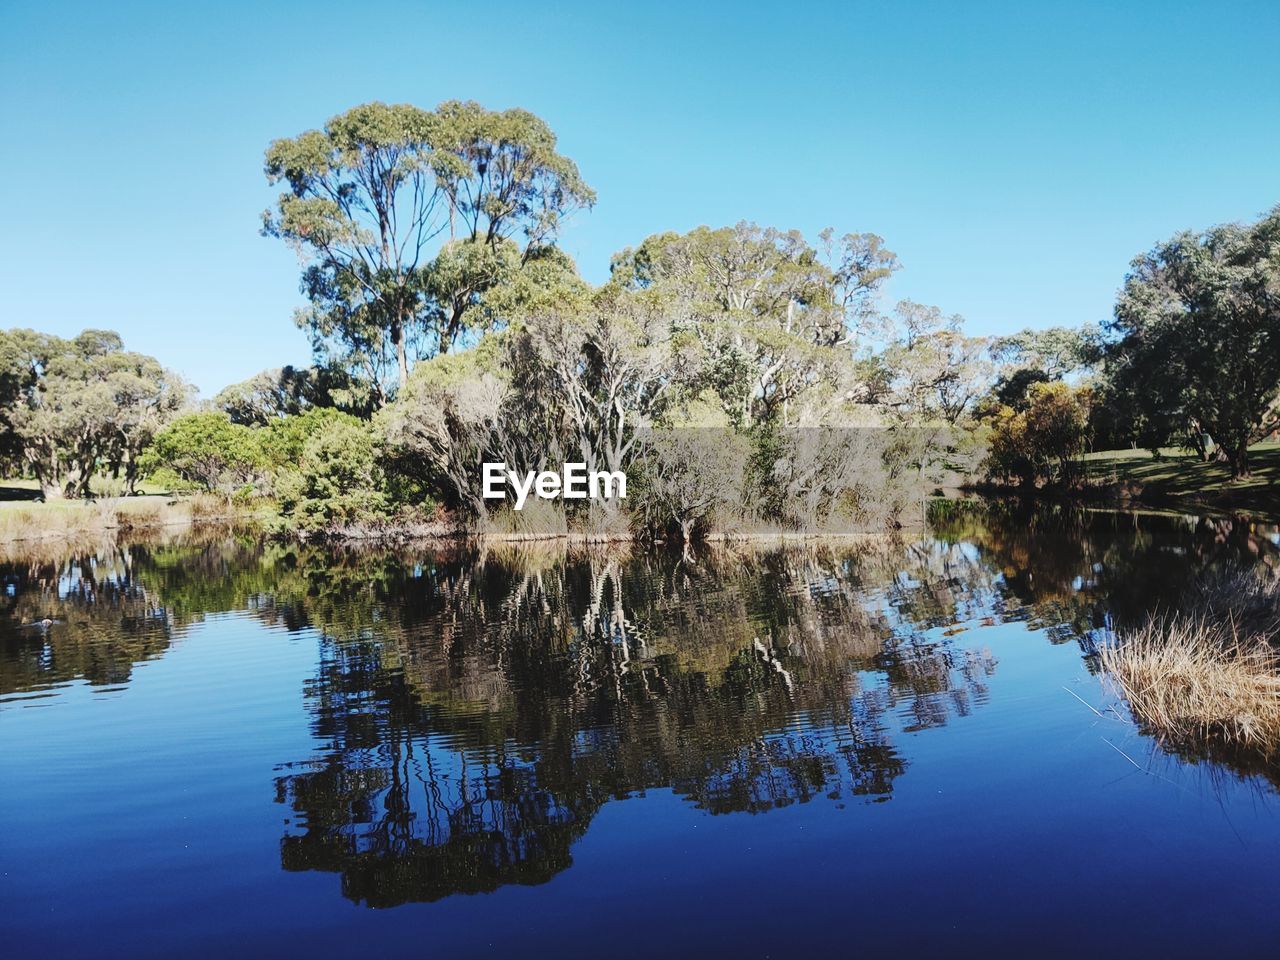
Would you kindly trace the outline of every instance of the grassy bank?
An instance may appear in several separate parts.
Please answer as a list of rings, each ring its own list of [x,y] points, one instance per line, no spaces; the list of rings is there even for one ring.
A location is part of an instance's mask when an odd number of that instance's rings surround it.
[[[1127,497],[1154,503],[1202,504],[1216,507],[1251,509],[1280,514],[1280,443],[1267,442],[1250,447],[1251,477],[1234,481],[1227,463],[1203,462],[1187,450],[1171,448],[1162,449],[1158,458],[1147,450],[1111,450],[1087,454],[1079,461],[1089,487],[1101,490],[1113,490]]]
[[[204,495],[176,498],[159,494],[122,498],[101,498],[90,501],[57,501],[45,502],[7,497],[0,498],[0,542],[37,542],[77,540],[109,533],[151,530],[199,523],[244,522],[254,519],[253,510],[236,506],[222,498]]]

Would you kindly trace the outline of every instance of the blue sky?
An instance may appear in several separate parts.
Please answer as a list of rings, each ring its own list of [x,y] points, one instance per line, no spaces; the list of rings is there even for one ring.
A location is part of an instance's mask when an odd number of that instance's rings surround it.
[[[262,368],[309,360],[308,343],[289,318],[299,298],[297,260],[281,243],[258,236],[259,216],[274,198],[260,167],[269,140],[311,128],[354,104],[375,99],[429,106],[452,97],[530,109],[548,121],[599,195],[598,207],[574,220],[561,239],[589,280],[604,279],[610,253],[657,231],[751,220],[814,234],[824,226],[881,233],[905,265],[887,292],[962,313],[975,334],[1105,319],[1129,259],[1178,229],[1254,217],[1280,201],[1280,4],[1272,2],[951,3],[879,2],[754,4],[452,3],[69,3],[0,1],[0,171],[6,191],[0,245],[0,324],[71,334],[86,326],[115,328],[129,347],[153,354],[210,393]]]

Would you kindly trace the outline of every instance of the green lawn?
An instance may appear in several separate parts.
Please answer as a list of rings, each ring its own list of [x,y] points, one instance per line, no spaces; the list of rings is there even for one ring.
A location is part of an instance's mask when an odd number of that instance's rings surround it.
[[[1251,478],[1233,482],[1228,465],[1216,462],[1204,463],[1187,450],[1163,448],[1158,459],[1148,450],[1110,450],[1086,454],[1082,460],[1089,481],[1102,485],[1121,483],[1139,483],[1146,497],[1187,498],[1230,506],[1252,506],[1273,510],[1280,506],[1280,443],[1268,442],[1250,447]]]

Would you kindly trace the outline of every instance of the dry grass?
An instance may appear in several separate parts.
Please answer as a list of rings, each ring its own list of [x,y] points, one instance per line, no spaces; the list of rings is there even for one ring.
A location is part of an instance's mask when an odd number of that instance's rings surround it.
[[[111,533],[132,533],[174,526],[223,522],[246,522],[252,519],[252,510],[218,497],[199,495],[174,501],[165,497],[103,498],[91,501],[17,502],[6,504],[0,511],[0,542],[78,541]]]
[[[1101,651],[1102,666],[1111,674],[1136,717],[1155,733],[1179,747],[1225,746],[1271,757],[1280,756],[1280,655],[1275,644],[1280,614],[1280,580],[1249,575],[1238,575],[1207,582],[1198,592],[1188,613],[1152,617],[1139,628],[1124,631]]]
[[[1280,751],[1280,657],[1267,639],[1240,635],[1232,624],[1210,623],[1201,616],[1179,616],[1170,618],[1154,618],[1101,651],[1102,665],[1112,674],[1135,715],[1154,732],[1182,746],[1212,741],[1272,754]]]

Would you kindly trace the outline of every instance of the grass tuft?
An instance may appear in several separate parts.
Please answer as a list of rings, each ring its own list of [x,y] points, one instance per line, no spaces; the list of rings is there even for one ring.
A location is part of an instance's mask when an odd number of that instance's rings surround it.
[[[1138,720],[1177,747],[1222,746],[1270,756],[1280,756],[1280,655],[1274,642],[1280,633],[1280,580],[1238,575],[1215,580],[1202,587],[1188,613],[1150,617],[1142,626],[1125,631],[1101,651],[1101,665],[1111,674]]]

